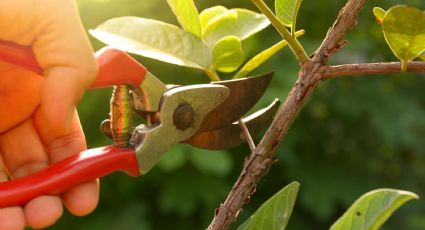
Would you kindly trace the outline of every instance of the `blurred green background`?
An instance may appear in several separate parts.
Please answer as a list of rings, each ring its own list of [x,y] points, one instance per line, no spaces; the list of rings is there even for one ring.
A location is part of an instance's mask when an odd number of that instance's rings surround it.
[[[235,228],[272,195],[293,180],[301,182],[300,192],[288,229],[327,229],[358,196],[375,188],[386,187],[409,190],[425,198],[425,79],[423,74],[396,74],[383,76],[347,77],[325,82],[319,86],[307,102],[280,147],[276,156],[279,161],[259,184],[255,193],[233,227]],[[240,172],[244,158],[249,152],[248,146],[244,146],[225,152],[211,152],[184,145],[174,147],[154,169],[146,175],[138,178],[131,178],[122,173],[116,173],[101,180],[101,192],[99,205],[95,212],[85,217],[76,217],[66,214],[52,229],[205,229],[213,217],[214,211],[225,198]],[[387,46],[372,13],[372,6],[380,6],[386,9],[395,4],[402,3],[424,8],[423,0],[388,1],[369,1],[360,16],[358,26],[348,35],[349,45],[332,58],[332,64],[346,63],[388,61],[396,60]],[[176,24],[176,20],[164,0],[78,0],[82,20],[88,30],[110,18],[129,15],[156,19]],[[321,42],[345,0],[315,0],[304,1],[299,14],[298,27],[306,30],[306,34],[300,40],[310,54]],[[111,143],[99,132],[99,124],[108,114],[108,103],[111,89],[89,91],[78,108],[90,148]],[[267,105],[275,96],[283,100],[296,79],[299,66],[287,47],[261,67],[256,73],[275,71],[275,77],[270,88],[256,108]],[[167,84],[189,84],[207,82],[208,78],[199,71],[171,65],[144,58],[138,59]],[[399,210],[382,229],[425,229],[425,200],[408,202]],[[280,37],[271,26],[243,43],[249,57],[279,41]],[[216,5],[223,5],[229,8],[241,7],[258,11],[249,0],[217,0],[213,1],[195,0],[199,10]],[[93,39],[93,44],[96,50],[104,46]],[[273,1],[266,1],[269,6],[273,6]]]

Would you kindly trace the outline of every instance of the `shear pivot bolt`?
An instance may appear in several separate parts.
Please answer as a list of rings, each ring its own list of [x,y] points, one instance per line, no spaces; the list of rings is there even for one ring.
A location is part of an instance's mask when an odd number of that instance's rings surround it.
[[[194,120],[195,115],[194,112],[193,108],[190,105],[186,104],[182,104],[175,110],[174,115],[174,124],[177,128],[181,130],[185,130],[190,127]]]

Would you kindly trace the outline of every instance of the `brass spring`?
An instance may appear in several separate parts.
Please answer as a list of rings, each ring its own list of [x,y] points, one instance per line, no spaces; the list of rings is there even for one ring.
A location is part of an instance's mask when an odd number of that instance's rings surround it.
[[[110,117],[110,121],[111,131],[115,147],[127,147],[130,145],[130,141],[131,133],[133,129],[132,118],[133,113],[132,109],[131,100],[129,94],[129,87],[124,85],[120,85],[118,86],[114,86],[114,88],[110,103],[110,110],[111,112]]]

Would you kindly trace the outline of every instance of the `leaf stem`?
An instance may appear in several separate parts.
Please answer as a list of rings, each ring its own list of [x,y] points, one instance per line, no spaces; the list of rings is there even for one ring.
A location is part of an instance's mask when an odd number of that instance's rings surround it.
[[[212,69],[211,70],[209,69],[204,69],[205,74],[210,78],[210,81],[219,81],[221,80],[216,71]]]
[[[302,63],[308,59],[308,56],[306,52],[302,46],[296,38],[292,36],[292,35],[288,30],[279,20],[271,10],[264,2],[263,0],[251,0],[270,21],[272,24],[287,42],[290,47],[300,63]]]
[[[280,40],[280,41],[269,48],[263,51],[255,56],[250,60],[234,75],[233,79],[237,79],[245,77],[247,74],[251,72],[257,68],[270,58],[272,56],[287,45],[289,43],[284,39]],[[300,37],[298,36],[304,35],[305,31],[304,30],[300,30],[295,33],[295,37]]]
[[[401,63],[402,64],[401,67],[401,72],[404,73],[405,73],[407,69],[408,61],[404,60],[402,60]]]

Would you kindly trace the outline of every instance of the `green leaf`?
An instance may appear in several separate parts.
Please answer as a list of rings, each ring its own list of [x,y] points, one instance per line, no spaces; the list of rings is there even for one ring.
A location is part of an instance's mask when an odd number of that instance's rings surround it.
[[[176,16],[180,24],[183,28],[184,30],[189,32],[195,35],[200,38],[202,33],[201,30],[201,26],[199,18],[198,11],[193,1],[194,0],[167,0],[168,5],[169,5],[173,12]]]
[[[242,40],[243,40],[258,32],[267,27],[270,23],[268,19],[264,15],[260,14],[244,9],[232,9],[214,17],[214,18],[210,20],[205,29],[203,33],[203,38],[208,44],[213,45],[218,41],[224,37],[232,35],[237,37]]]
[[[422,54],[418,57],[424,61],[425,61],[425,53]]]
[[[265,229],[272,230],[277,229],[281,230],[286,228],[294,206],[299,188],[299,182],[293,182],[288,185],[263,204],[261,206],[248,220],[238,227],[238,230],[256,230]]]
[[[335,222],[330,229],[333,230],[375,230],[380,228],[381,226],[391,215],[395,211],[406,202],[412,199],[418,199],[418,195],[411,192],[392,189],[378,189],[367,193],[362,196],[344,213],[342,217]]]
[[[232,72],[238,69],[243,62],[244,58],[244,52],[242,48],[242,44],[240,39],[235,36],[227,36],[220,40],[214,45],[212,53],[213,57],[213,68],[219,71],[229,73],[227,72]]]
[[[199,16],[201,25],[202,31],[204,31],[208,24],[211,20],[212,19],[218,15],[225,13],[228,9],[226,7],[222,6],[213,6],[215,7],[208,8],[202,11]]]
[[[407,63],[415,58],[425,51],[425,13],[416,8],[399,5],[400,6],[395,6],[389,9],[385,15],[382,25],[385,38],[388,44],[395,55],[402,63],[402,71],[406,71]]]
[[[245,76],[257,68],[270,58],[280,50],[286,46],[288,44],[286,40],[281,40],[281,41],[269,48],[263,51],[257,55],[255,56],[250,60],[239,70],[237,74],[235,74],[234,79],[246,77]],[[304,34],[305,30],[300,30],[295,33],[295,37],[298,37]]]
[[[374,15],[379,24],[382,24],[385,14],[386,13],[385,10],[379,7],[374,7],[373,10]]]
[[[203,41],[192,34],[181,29],[176,26],[159,21],[148,19],[133,17],[121,17],[108,20],[90,32],[94,37],[107,44],[121,50],[170,63],[194,68],[205,69],[211,67],[211,54],[208,46]]]
[[[292,32],[294,32],[296,28],[296,21],[298,13],[302,0],[276,0],[275,3],[275,9],[277,18],[282,22],[282,24],[288,27],[291,27]]]

